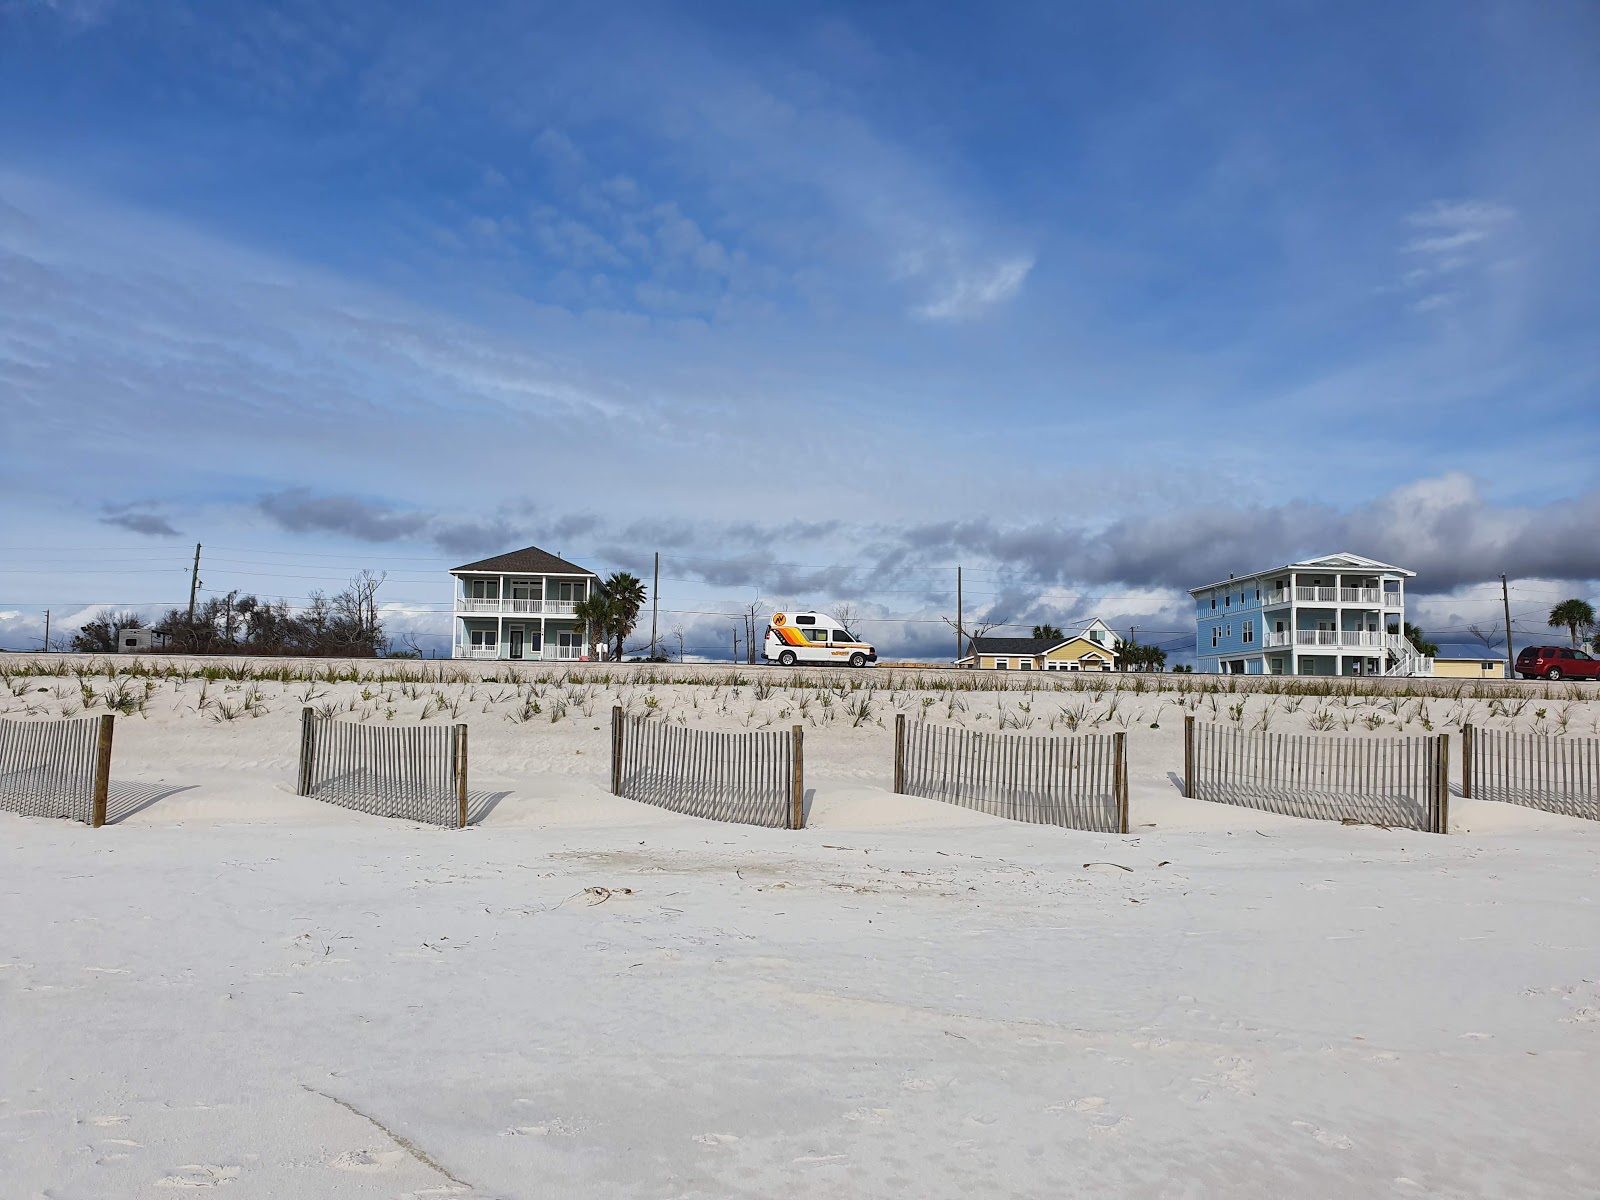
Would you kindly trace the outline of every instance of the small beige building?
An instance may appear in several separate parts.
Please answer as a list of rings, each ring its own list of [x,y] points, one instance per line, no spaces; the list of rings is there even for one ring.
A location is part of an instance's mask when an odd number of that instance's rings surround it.
[[[1433,677],[1438,678],[1463,679],[1507,679],[1507,665],[1505,659],[1481,647],[1458,644],[1440,646],[1438,655],[1434,657]]]
[[[1083,631],[1061,638],[980,637],[972,639],[971,653],[956,662],[959,667],[989,670],[1048,671],[1112,671],[1116,667],[1118,638],[1102,622],[1097,621]]]

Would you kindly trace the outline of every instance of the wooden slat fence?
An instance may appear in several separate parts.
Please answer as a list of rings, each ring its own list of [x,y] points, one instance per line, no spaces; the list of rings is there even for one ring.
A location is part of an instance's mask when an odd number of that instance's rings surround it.
[[[989,733],[908,721],[897,713],[895,791],[935,799],[1009,819],[1095,832],[1126,833],[1128,829],[1126,734],[1048,737]]]
[[[303,709],[298,794],[374,815],[461,829],[467,822],[467,725],[377,725],[320,718],[311,707]]]
[[[1474,728],[1470,725],[1463,727],[1463,796],[1519,804],[1565,815],[1600,820],[1600,739],[1551,736]]]
[[[105,825],[114,722],[110,714],[95,718],[30,721],[0,720],[0,809],[28,816],[69,819],[98,827]]]
[[[1448,829],[1448,736],[1401,738],[1367,738],[1257,733],[1235,728],[1196,724],[1193,717],[1185,717],[1185,795],[1311,819],[1353,821],[1442,833]]]
[[[612,710],[612,789],[615,794],[692,816],[776,828],[804,828],[803,730],[797,725],[788,732],[717,733],[625,715],[619,705]]]

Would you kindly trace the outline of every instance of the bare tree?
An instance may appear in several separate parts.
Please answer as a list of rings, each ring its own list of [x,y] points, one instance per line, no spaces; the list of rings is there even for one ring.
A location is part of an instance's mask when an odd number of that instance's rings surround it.
[[[984,636],[994,628],[999,627],[1002,623],[995,621],[976,621],[963,626],[949,616],[941,619],[958,633],[965,642],[965,650],[961,657],[969,657],[973,655],[973,644],[976,639]]]
[[[1484,645],[1486,652],[1494,653],[1497,646],[1504,642],[1504,637],[1498,623],[1492,623],[1486,628],[1477,624],[1469,625],[1469,632]]]
[[[678,662],[681,664],[684,660],[684,649],[685,631],[681,623],[673,626],[670,631],[670,635],[676,638],[678,643]]]
[[[830,613],[848,633],[854,634],[856,621],[860,615],[857,606],[846,602],[834,605]]]
[[[742,614],[745,631],[746,661],[751,665],[756,663],[757,644],[759,639],[758,630],[764,632],[765,621],[762,615],[767,607],[765,602],[758,596],[746,606]]]

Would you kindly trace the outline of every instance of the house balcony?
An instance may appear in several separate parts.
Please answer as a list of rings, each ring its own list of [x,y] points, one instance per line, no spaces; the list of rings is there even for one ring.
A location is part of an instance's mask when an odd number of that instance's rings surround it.
[[[571,616],[575,609],[575,603],[552,600],[511,598],[505,599],[478,599],[457,596],[455,602],[455,613],[463,614]]]
[[[1296,603],[1357,605],[1398,609],[1402,606],[1401,595],[1398,591],[1389,592],[1379,588],[1315,587],[1297,586],[1293,590],[1293,598]],[[1286,590],[1272,592],[1266,602],[1270,604],[1285,604],[1289,602],[1289,594]]]
[[[1267,649],[1280,649],[1292,646],[1331,649],[1367,649],[1380,650],[1388,648],[1394,636],[1372,631],[1306,630],[1282,631],[1270,631],[1265,634],[1262,645]]]

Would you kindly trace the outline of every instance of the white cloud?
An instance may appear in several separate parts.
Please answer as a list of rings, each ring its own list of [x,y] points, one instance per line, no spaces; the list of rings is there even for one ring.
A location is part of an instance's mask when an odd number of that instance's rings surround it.
[[[979,264],[962,264],[944,267],[929,298],[913,310],[918,316],[934,321],[964,321],[980,317],[994,307],[1011,299],[1017,294],[1034,266],[1034,258],[1030,255],[1003,258]],[[927,274],[927,267],[920,267],[916,274]]]
[[[1490,264],[1496,245],[1518,218],[1514,209],[1500,204],[1477,200],[1438,201],[1410,213],[1405,220],[1418,232],[1400,247],[1413,264],[1401,275],[1400,290],[1418,294],[1407,306],[1412,312],[1423,314],[1451,309],[1466,297],[1464,277]]]

